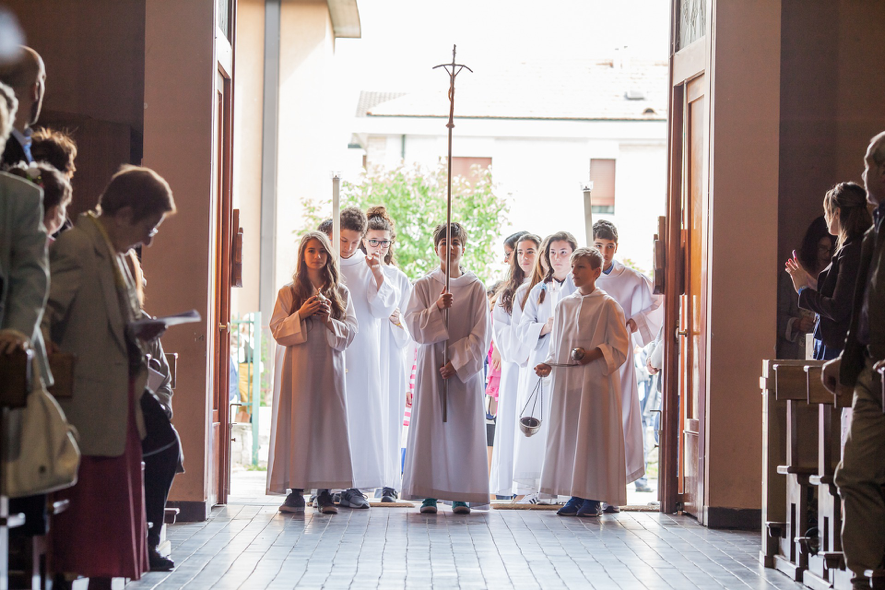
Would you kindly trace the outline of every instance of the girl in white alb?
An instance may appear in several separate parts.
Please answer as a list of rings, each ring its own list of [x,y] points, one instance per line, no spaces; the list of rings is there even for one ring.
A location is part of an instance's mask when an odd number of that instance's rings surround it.
[[[402,319],[402,315],[408,304],[412,289],[410,280],[395,264],[394,254],[395,224],[383,206],[375,206],[367,211],[368,228],[363,241],[363,251],[381,261],[386,283],[391,283],[396,293],[396,307],[388,318],[380,321],[380,345],[382,396],[386,397],[382,403],[382,410],[386,410],[383,428],[385,438],[384,451],[385,456],[383,486],[381,493],[382,502],[395,502],[401,485],[401,446],[404,413],[412,358],[407,359],[407,352],[413,349],[409,346],[412,341]]]
[[[570,267],[569,258],[578,245],[575,239],[569,232],[558,232],[547,238],[548,244],[542,255],[546,258],[548,270],[544,280],[536,285],[529,293],[517,329],[517,337],[532,346],[528,366],[533,367],[547,358],[549,350],[549,334],[553,326],[555,306],[561,298],[572,293],[575,288],[569,276]],[[539,503],[540,479],[546,445],[551,397],[549,379],[544,378],[539,390],[533,394],[539,397],[537,405],[532,395],[538,384],[539,377],[527,374],[521,383],[517,412],[531,412],[534,406],[535,418],[541,418],[540,428],[532,437],[517,434],[514,463],[514,478],[518,493],[527,495],[522,501],[528,503]]]
[[[502,358],[501,373],[490,474],[490,492],[496,495],[509,496],[513,494],[513,458],[517,432],[517,399],[519,392],[521,368],[527,363],[530,348],[518,335],[516,330],[522,313],[522,308],[517,295],[521,287],[530,280],[529,276],[534,268],[541,239],[533,234],[524,234],[516,243],[510,261],[510,269],[507,280],[499,293],[493,313],[493,341]]]

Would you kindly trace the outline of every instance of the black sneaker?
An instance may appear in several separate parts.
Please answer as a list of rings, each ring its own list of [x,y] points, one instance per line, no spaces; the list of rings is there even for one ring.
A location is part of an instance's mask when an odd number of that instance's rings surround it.
[[[317,511],[323,514],[337,514],[338,510],[332,501],[332,496],[327,489],[319,490],[316,500],[316,507]]]
[[[394,503],[397,501],[398,495],[397,491],[390,487],[386,487],[382,489],[382,494],[381,503]]]
[[[341,492],[340,497],[339,506],[357,509],[367,509],[370,507],[365,495],[361,493],[358,489],[352,488]]]
[[[286,498],[283,504],[279,508],[279,512],[290,513],[300,513],[304,511],[305,507],[305,503],[303,495],[303,490],[297,489],[293,489],[291,493]]]
[[[165,572],[173,570],[175,566],[174,562],[169,558],[161,556],[155,547],[150,547],[148,551],[150,571],[154,571]]]

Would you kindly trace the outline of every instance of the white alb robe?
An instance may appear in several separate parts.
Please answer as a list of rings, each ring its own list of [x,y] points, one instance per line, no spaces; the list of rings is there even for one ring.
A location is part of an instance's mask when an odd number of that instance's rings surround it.
[[[626,321],[634,319],[637,329],[631,340],[640,346],[644,346],[653,341],[657,335],[663,320],[662,297],[653,295],[650,281],[642,275],[618,262],[613,260],[613,268],[610,274],[601,273],[595,285],[610,295],[622,308]],[[626,468],[628,484],[645,475],[645,463],[641,417],[637,378],[634,363],[628,362],[621,365],[620,374],[622,397],[623,426],[625,437]]]
[[[551,335],[551,351],[546,363],[572,364],[571,350],[576,347],[583,347],[588,353],[598,347],[604,357],[581,367],[553,367],[551,377],[553,394],[545,459],[541,479],[541,491],[548,494],[575,496],[585,499],[603,501],[616,506],[626,504],[626,481],[619,373],[617,369],[625,364],[632,364],[632,353],[623,313],[616,301],[598,288],[592,294],[584,296],[577,292],[562,299],[556,309],[554,325]]]
[[[397,294],[395,307],[400,310],[401,319],[398,327],[388,319],[380,321],[381,378],[383,393],[387,397],[383,407],[387,409],[384,425],[385,441],[385,465],[384,486],[399,490],[401,482],[401,445],[406,394],[408,389],[411,366],[411,357],[407,366],[406,356],[411,340],[402,318],[408,305],[412,287],[408,278],[397,266],[383,266],[385,277],[385,283],[390,282]]]
[[[292,284],[280,288],[269,328],[278,344],[275,367],[273,407],[267,478],[267,494],[284,494],[289,489],[349,488],[354,485],[349,440],[347,434],[348,415],[345,394],[345,368],[344,351],[353,341],[358,329],[354,307],[346,286],[337,287],[342,299],[346,304],[346,317],[342,320],[329,319],[333,329],[329,329],[315,316],[303,320],[293,306]]]
[[[487,297],[484,286],[472,273],[466,272],[460,277],[451,279],[450,288],[454,301],[449,311],[449,327],[445,326],[445,313],[435,305],[445,285],[445,274],[437,268],[416,282],[405,316],[406,327],[418,346],[416,385],[411,414],[403,480],[403,498],[412,500],[428,498],[479,503],[489,503],[487,444],[483,402],[484,390],[483,365],[489,348],[491,335]],[[442,421],[443,381],[440,375],[446,344],[451,363],[457,374],[448,379],[448,409],[447,422]]]
[[[521,302],[528,288],[528,278],[514,295],[512,314],[508,314],[501,303],[496,304],[493,313],[492,327],[494,343],[501,357],[501,372],[492,456],[490,470],[490,490],[493,495],[511,496],[514,492],[513,469],[516,437],[521,435],[518,428],[517,402],[523,370],[528,360],[531,347],[523,340],[519,338],[516,329],[522,314]]]
[[[519,321],[516,337],[530,347],[529,357],[524,378],[521,380],[516,411],[517,422],[521,417],[524,409],[526,414],[541,419],[540,429],[533,435],[527,438],[517,426],[515,447],[513,476],[517,489],[517,493],[525,494],[539,491],[540,479],[546,448],[546,443],[551,403],[550,377],[542,379],[542,391],[538,400],[531,397],[539,379],[534,373],[534,367],[546,359],[550,348],[550,334],[540,335],[541,330],[549,318],[553,317],[556,304],[564,297],[576,291],[570,273],[561,285],[555,280],[548,283],[539,283],[532,288]],[[543,303],[539,303],[541,291],[546,292]]]
[[[381,375],[382,362],[380,353],[381,321],[387,322],[397,303],[397,294],[392,282],[385,279],[379,288],[366,262],[366,254],[358,250],[352,257],[340,260],[341,280],[349,289],[359,326],[359,332],[346,352],[346,388],[349,430],[354,477],[354,487],[369,489],[383,487],[385,483],[387,436],[385,425],[387,421],[386,401],[387,397]]]

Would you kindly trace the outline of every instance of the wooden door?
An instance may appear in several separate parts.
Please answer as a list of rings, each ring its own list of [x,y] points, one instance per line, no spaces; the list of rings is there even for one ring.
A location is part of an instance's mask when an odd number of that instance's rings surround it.
[[[214,300],[215,324],[213,348],[213,403],[211,413],[211,424],[210,503],[215,504],[225,504],[230,490],[230,446],[231,410],[229,402],[230,374],[230,317],[232,252],[233,248],[231,174],[232,160],[231,115],[232,81],[223,68],[219,68],[216,81],[215,126],[214,154],[215,158],[215,245]]]
[[[685,512],[698,516],[703,515],[704,479],[705,339],[706,291],[706,201],[706,117],[705,80],[703,74],[685,83],[683,108],[684,142],[683,146],[680,230],[682,280],[678,323],[680,435],[680,489]]]

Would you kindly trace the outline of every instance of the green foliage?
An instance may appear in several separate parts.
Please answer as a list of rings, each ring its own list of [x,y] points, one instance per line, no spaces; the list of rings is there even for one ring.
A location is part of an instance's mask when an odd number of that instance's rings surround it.
[[[636,262],[629,258],[623,258],[619,260],[624,266],[632,269],[651,280],[653,279],[651,272],[647,271],[639,266]]]
[[[396,240],[395,245],[396,263],[413,282],[440,264],[433,248],[432,233],[437,224],[444,223],[446,215],[447,175],[446,161],[441,161],[439,165],[431,169],[416,165],[401,165],[391,169],[374,167],[366,171],[356,183],[343,182],[341,192],[341,207],[356,206],[364,210],[375,205],[384,205],[396,223]],[[473,171],[474,184],[462,177],[454,177],[452,185],[452,219],[465,227],[468,232],[468,243],[462,265],[485,283],[493,277],[493,265],[499,249],[497,242],[501,228],[506,222],[507,202],[498,192],[492,181],[491,171],[476,166]],[[303,205],[305,228],[294,233],[299,236],[314,229],[331,215],[331,198],[320,201],[306,201]]]

